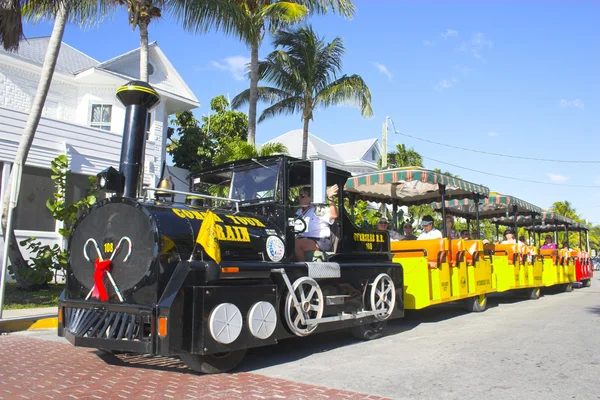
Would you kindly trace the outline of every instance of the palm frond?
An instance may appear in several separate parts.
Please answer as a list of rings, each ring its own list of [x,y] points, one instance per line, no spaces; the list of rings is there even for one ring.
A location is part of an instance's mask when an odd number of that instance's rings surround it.
[[[266,87],[257,87],[258,91],[258,100],[261,101],[272,103],[291,96],[290,94],[282,90],[276,88]],[[240,108],[249,102],[249,94],[250,92],[248,88],[233,98],[231,105],[235,110]]]
[[[347,104],[357,106],[361,111],[361,115],[366,118],[372,117],[373,113],[371,106],[371,94],[369,88],[360,76],[356,75],[345,76],[333,82],[317,94],[314,106],[321,105],[325,107],[337,104]]]
[[[295,23],[305,18],[308,13],[307,7],[293,2],[283,1],[279,1],[263,7],[255,14],[255,21],[257,22],[261,21],[264,25],[264,21],[269,21],[269,29],[272,33],[281,26]]]
[[[307,6],[312,13],[321,14],[325,14],[330,11],[338,14],[346,18],[351,19],[356,9],[352,1],[350,0],[297,0],[298,3]]]
[[[262,145],[258,153],[259,156],[281,155],[290,155],[287,147],[281,143],[277,142],[272,142],[274,143],[269,143]]]
[[[269,118],[280,115],[289,115],[297,113],[303,110],[302,107],[303,99],[298,97],[289,97],[278,102],[270,107],[266,108],[262,113],[258,121],[259,123]]]
[[[0,3],[0,41],[4,49],[8,51],[14,51],[18,50],[20,40],[24,37],[23,32],[21,12],[21,0],[11,0],[9,1],[4,1]]]

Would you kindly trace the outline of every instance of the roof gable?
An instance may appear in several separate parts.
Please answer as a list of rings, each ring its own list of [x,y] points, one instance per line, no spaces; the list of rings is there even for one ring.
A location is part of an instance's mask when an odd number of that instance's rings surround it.
[[[149,71],[149,83],[158,89],[160,89],[186,97],[198,102],[198,100],[189,87],[181,77],[159,47],[156,42],[149,43],[149,62],[153,71]],[[131,77],[135,79],[139,79],[140,49],[138,48],[106,61],[96,66],[97,69]]]
[[[61,46],[56,65],[55,70],[63,73],[74,74],[82,70],[88,69],[96,66],[101,63],[94,59],[63,42]],[[38,65],[42,67],[51,37],[43,37],[24,39],[19,42],[19,49],[15,52],[9,52],[0,47],[0,52],[12,57]]]
[[[308,156],[315,155],[336,160],[340,162],[363,161],[371,161],[369,160],[363,160],[363,156],[378,142],[378,139],[369,139],[332,145],[309,132],[308,134],[307,153]],[[301,157],[301,146],[303,133],[303,129],[296,129],[279,136],[267,142],[268,143],[278,142],[286,146],[291,155],[297,157]]]

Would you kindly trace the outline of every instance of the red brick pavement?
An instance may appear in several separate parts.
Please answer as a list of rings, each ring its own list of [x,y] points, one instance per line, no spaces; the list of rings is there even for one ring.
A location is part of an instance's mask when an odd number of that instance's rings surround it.
[[[5,335],[0,337],[0,399],[118,399],[122,398],[149,399],[282,399],[381,399],[380,397],[339,390],[268,377],[252,373],[233,373],[214,375],[201,375],[193,373],[177,359],[157,357],[124,355],[110,363],[100,358],[94,350],[78,348],[65,344],[18,336]]]

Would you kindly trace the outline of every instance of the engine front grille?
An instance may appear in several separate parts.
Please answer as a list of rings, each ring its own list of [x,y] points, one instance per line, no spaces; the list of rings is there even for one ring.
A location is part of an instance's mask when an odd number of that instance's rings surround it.
[[[83,308],[71,308],[67,307],[64,309],[65,321],[65,329],[77,337],[83,337],[100,339],[119,340],[146,342],[150,342],[152,333],[151,319],[150,315],[145,315],[123,312]]]

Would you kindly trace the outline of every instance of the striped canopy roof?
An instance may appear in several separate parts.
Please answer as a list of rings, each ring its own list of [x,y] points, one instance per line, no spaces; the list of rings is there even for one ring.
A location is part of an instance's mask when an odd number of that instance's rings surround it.
[[[491,192],[488,198],[482,200],[479,204],[479,214],[481,218],[499,218],[512,216],[513,212],[513,206],[516,206],[518,214],[529,214],[533,213],[540,214],[544,211],[539,207],[515,197],[495,192]],[[466,217],[474,217],[476,204],[471,200],[448,200],[446,203],[446,210],[449,214]],[[433,205],[434,209],[441,210],[441,203],[438,202]]]
[[[490,220],[493,224],[497,224],[510,227],[515,227],[514,216],[509,217],[497,217]],[[517,227],[529,226],[533,225],[532,224],[532,217],[524,215],[517,215]]]
[[[345,190],[358,198],[388,203],[397,198],[404,205],[419,205],[441,200],[439,189],[440,184],[445,185],[446,198],[453,199],[467,199],[474,198],[476,194],[482,197],[487,197],[490,191],[487,187],[418,167],[408,167],[388,170],[351,177],[346,183]]]
[[[538,216],[536,216],[535,222],[536,226],[525,228],[537,232],[553,232],[557,230],[561,231],[568,227],[568,229],[574,231],[585,230],[589,230],[589,227],[581,223],[576,222],[569,218],[554,212],[544,211]]]

